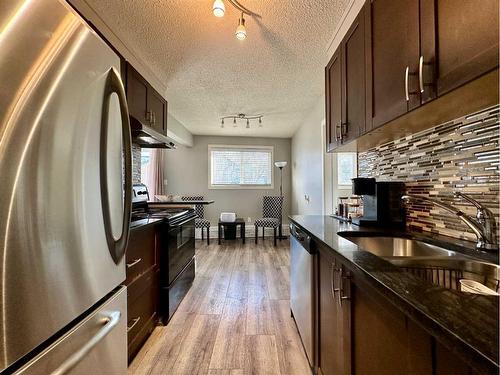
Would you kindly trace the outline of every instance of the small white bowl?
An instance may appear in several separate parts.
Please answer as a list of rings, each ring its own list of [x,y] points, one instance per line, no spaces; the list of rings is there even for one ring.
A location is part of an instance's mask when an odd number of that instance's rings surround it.
[[[476,281],[468,279],[460,279],[461,289],[461,291],[466,292],[477,294],[490,295],[500,296],[500,294],[480,283]]]

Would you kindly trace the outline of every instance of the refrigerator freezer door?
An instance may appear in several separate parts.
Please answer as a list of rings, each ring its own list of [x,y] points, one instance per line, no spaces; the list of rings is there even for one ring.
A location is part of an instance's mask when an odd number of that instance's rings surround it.
[[[127,320],[126,297],[126,288],[122,287],[108,300],[101,305],[97,310],[87,317],[35,358],[19,370],[16,375],[62,374],[67,373],[74,375],[116,375],[127,374],[127,358],[126,351],[119,348],[126,348],[126,324]]]
[[[0,5],[0,305],[0,371],[45,341],[103,298],[125,280],[125,264],[115,244],[128,235],[128,216],[123,191],[123,176],[130,176],[130,170],[123,175],[125,146],[130,138],[130,130],[122,131],[122,115],[128,110],[118,101],[120,58],[61,0],[1,0]],[[103,124],[107,141],[105,150],[101,145]],[[107,215],[103,215],[103,197],[107,199]],[[101,176],[105,164],[104,182]]]

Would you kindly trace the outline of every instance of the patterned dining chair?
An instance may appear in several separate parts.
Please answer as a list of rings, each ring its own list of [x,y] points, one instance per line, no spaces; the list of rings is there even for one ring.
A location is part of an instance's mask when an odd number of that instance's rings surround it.
[[[258,228],[262,226],[262,234],[264,239],[265,228],[274,228],[274,246],[278,245],[277,244],[277,231],[281,223],[283,200],[283,196],[263,196],[263,218],[255,219],[255,242],[257,245],[258,239]]]
[[[204,228],[206,228],[207,236],[207,245],[211,244],[210,243],[210,228],[211,224],[210,221],[204,218],[204,205],[200,204],[195,204],[195,212],[197,216],[195,220],[195,228],[201,228],[201,237],[204,241]],[[189,196],[181,196],[181,201],[191,201],[204,200],[204,196],[194,195]]]

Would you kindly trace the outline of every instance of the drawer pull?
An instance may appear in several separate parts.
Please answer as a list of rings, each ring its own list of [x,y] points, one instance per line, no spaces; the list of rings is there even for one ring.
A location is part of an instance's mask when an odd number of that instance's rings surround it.
[[[132,319],[133,323],[129,326],[127,326],[127,334],[130,331],[137,325],[141,318],[139,317]]]
[[[136,265],[142,261],[142,258],[139,258],[135,260],[130,263],[128,263],[126,264],[127,268],[130,268]]]

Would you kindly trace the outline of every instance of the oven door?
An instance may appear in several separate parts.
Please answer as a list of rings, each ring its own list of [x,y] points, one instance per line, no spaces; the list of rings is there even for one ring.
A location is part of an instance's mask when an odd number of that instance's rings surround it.
[[[182,218],[168,224],[168,234],[167,238],[168,244],[168,286],[177,277],[187,264],[191,261],[195,254],[195,215],[186,218]]]

